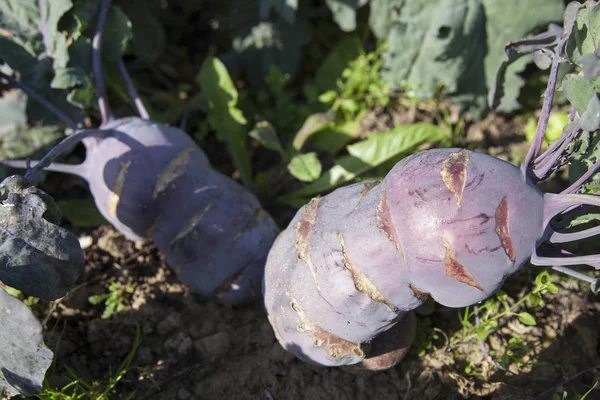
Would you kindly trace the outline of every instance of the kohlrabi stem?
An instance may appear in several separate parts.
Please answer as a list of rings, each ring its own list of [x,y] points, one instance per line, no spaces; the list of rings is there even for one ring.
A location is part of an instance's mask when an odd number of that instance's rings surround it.
[[[555,48],[548,84],[545,92],[543,105],[537,126],[535,135],[526,157],[521,167],[523,175],[527,178],[529,169],[532,162],[538,156],[543,144],[543,142],[547,128],[553,101],[561,56],[569,36],[565,35],[561,39]]]
[[[45,0],[38,0],[38,4],[40,16],[40,22],[43,40],[46,49],[46,53],[51,56],[52,54],[51,45],[48,37],[47,30],[46,17],[47,17]]]
[[[87,175],[87,170],[85,162],[78,164],[71,164],[57,163],[53,162],[44,168],[45,170],[50,171],[70,174],[77,175],[86,179]],[[4,160],[0,161],[0,165],[6,167],[22,169],[28,169],[37,165],[40,161],[14,160]]]
[[[567,132],[562,134],[560,138],[546,151],[541,155],[535,159],[533,167],[533,172],[538,179],[544,179],[551,173],[552,169],[558,167],[557,162],[563,155],[567,147],[573,140],[579,131],[579,123],[575,123]]]
[[[21,82],[17,81],[14,77],[1,72],[0,71],[0,76],[8,81],[12,86],[17,87],[22,90],[30,97],[39,103],[48,110],[54,114],[64,123],[74,130],[78,129],[76,122],[72,120],[69,116],[59,109],[56,106],[33,90],[32,88]]]
[[[117,63],[120,72],[125,83],[130,96],[133,100],[141,118],[146,120],[150,119],[149,114],[142,101],[130,77],[122,59],[119,59]]]
[[[569,268],[562,266],[552,266],[551,268],[554,270],[573,277],[586,282],[590,284],[591,285],[593,285],[597,283],[598,279],[587,275]]]
[[[576,181],[566,189],[560,193],[566,194],[570,194],[577,193],[582,187],[585,182],[600,169],[600,158],[594,165],[587,170],[585,174],[584,174]]]
[[[102,121],[102,125],[114,119],[113,113],[109,106],[101,68],[102,60],[101,56],[102,38],[105,23],[107,18],[111,0],[103,0],[98,17],[96,31],[93,38],[92,45],[93,49],[92,60],[92,66],[96,84],[96,89],[98,96],[98,102]]]
[[[42,170],[47,167],[59,156],[67,150],[84,139],[88,137],[96,136],[103,137],[110,134],[110,130],[87,129],[78,131],[71,135],[65,138],[55,146],[34,166],[27,170],[24,176],[25,179],[32,182]]]

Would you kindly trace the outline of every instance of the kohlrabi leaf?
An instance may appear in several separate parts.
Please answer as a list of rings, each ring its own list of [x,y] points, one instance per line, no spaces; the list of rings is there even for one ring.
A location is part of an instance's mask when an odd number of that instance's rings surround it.
[[[128,0],[119,4],[131,22],[132,28],[132,42],[135,53],[137,57],[147,63],[153,63],[163,53],[166,47],[166,34],[165,30],[158,19],[156,14],[163,11],[160,9],[154,11],[147,0]]]
[[[571,104],[579,113],[583,113],[586,110],[590,100],[600,89],[600,79],[591,80],[579,75],[569,74],[562,81],[561,89],[564,93],[567,99]]]
[[[16,129],[27,125],[26,107],[27,97],[21,90],[18,89],[6,90],[0,100],[0,137]],[[0,146],[5,143],[0,142]]]
[[[595,53],[598,45],[598,41],[600,37],[600,8],[594,2],[588,1],[578,10],[574,28],[571,37],[572,40],[567,49],[573,63],[578,63],[581,55]]]
[[[498,2],[491,0],[461,0],[420,0],[401,2],[402,7],[394,7],[387,17],[394,21],[391,25],[384,20],[381,13],[377,19],[371,18],[372,22],[376,22],[381,33],[389,29],[389,48],[384,58],[385,66],[381,75],[396,89],[408,86],[421,97],[432,97],[440,82],[444,84],[450,96],[464,107],[480,115],[487,109],[487,92],[493,85],[497,70],[505,59],[504,47],[507,43],[521,38],[536,28],[561,19],[564,5],[560,0],[535,0],[524,2],[517,0]],[[516,100],[523,81],[516,74],[524,69],[527,59],[514,62],[508,69],[504,89],[505,94],[499,107],[500,110],[513,110],[518,107]],[[381,10],[388,9],[379,4]]]
[[[347,146],[349,155],[338,158],[332,168],[322,174],[320,178],[300,189],[284,196],[283,201],[294,198],[304,198],[329,191],[343,184],[350,182],[359,176],[380,165],[391,160],[397,161],[402,157],[410,153],[423,143],[435,143],[441,141],[445,136],[444,131],[439,127],[426,123],[413,123],[415,124],[397,126],[386,132],[371,135],[366,140]]]
[[[47,370],[52,365],[53,352],[44,345],[41,324],[28,307],[15,297],[0,288],[0,344],[0,392],[5,391],[10,396],[22,395],[31,397],[42,390],[42,383]]]
[[[289,74],[292,80],[295,76],[302,53],[302,47],[307,43],[311,36],[310,24],[304,19],[297,16],[294,24],[290,24],[281,18],[274,18],[274,22],[264,21],[251,28],[248,34],[235,38],[233,42],[233,49],[221,58],[233,75],[243,70],[254,86],[264,86],[266,77],[270,67],[275,64],[283,73]]]
[[[26,125],[20,125],[9,131],[0,134],[0,160],[17,159],[21,159],[29,157],[41,150],[47,149],[56,143],[64,137],[64,130],[59,126],[50,126],[30,127]]]
[[[312,182],[319,178],[322,171],[322,167],[320,162],[316,153],[310,152],[311,153],[300,154],[293,157],[287,167],[290,174],[299,180],[305,182]]]
[[[217,133],[219,138],[224,142],[235,166],[239,170],[244,185],[248,186],[252,185],[252,173],[249,153],[246,146],[247,122],[241,110],[237,107],[238,93],[224,64],[218,59],[214,57],[208,57],[204,62],[197,77],[204,96],[209,103],[210,109],[208,120]]]
[[[261,20],[268,20],[271,10],[273,10],[283,18],[287,23],[292,24],[295,22],[296,14],[298,7],[298,0],[260,0],[260,9],[259,11]]]
[[[376,37],[380,40],[384,40],[389,35],[391,28],[394,23],[399,10],[403,7],[406,0],[371,0],[370,2],[369,25]]]
[[[46,300],[53,300],[65,296],[83,270],[84,258],[78,239],[71,233],[58,225],[61,218],[60,211],[52,198],[42,191],[28,184],[23,177],[17,175],[6,178],[0,185],[0,281],[25,293]]]
[[[369,0],[326,0],[326,3],[332,14],[334,20],[341,29],[346,32],[355,31],[357,22],[356,19],[356,10],[369,2]]]
[[[21,81],[65,111],[72,111],[65,99],[64,93],[50,88],[50,83],[56,70],[66,67],[69,61],[69,54],[67,46],[67,39],[59,28],[59,20],[73,7],[70,0],[43,1],[31,0],[0,0],[0,27],[4,32],[0,37],[0,59],[9,66],[11,71],[4,69],[6,73],[18,72]],[[34,101],[28,101],[27,111],[28,119],[33,122],[57,123],[56,117]]]

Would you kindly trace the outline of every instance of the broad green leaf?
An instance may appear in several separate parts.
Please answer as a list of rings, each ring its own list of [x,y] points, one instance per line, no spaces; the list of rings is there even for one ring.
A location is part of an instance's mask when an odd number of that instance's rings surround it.
[[[561,89],[573,107],[575,107],[581,115],[586,110],[589,103],[592,98],[600,89],[600,78],[593,80],[588,79],[578,75],[569,74],[562,81]]]
[[[522,312],[517,315],[520,322],[526,325],[531,326],[537,325],[534,317],[530,314],[526,312]]]
[[[572,49],[572,60],[574,63],[578,62],[579,56],[591,53],[595,53],[600,35],[600,7],[599,7],[591,2],[586,2],[584,7],[578,10],[572,37],[574,38],[576,49]]]
[[[585,78],[594,79],[600,77],[600,58],[597,54],[593,53],[583,54],[579,59],[579,65],[580,63]]]
[[[41,324],[37,318],[25,304],[0,288],[0,339],[0,371],[0,393],[4,391],[11,397],[16,395],[33,396],[44,389],[42,385],[46,372],[52,364],[53,352],[44,344]]]
[[[403,7],[406,0],[370,0],[369,26],[379,41],[380,40],[384,40],[389,34],[393,24],[394,24],[394,18],[397,11]]]
[[[585,111],[581,116],[580,123],[582,129],[588,132],[594,132],[600,128],[600,100],[599,96],[596,92],[589,101]]]
[[[322,167],[320,162],[316,153],[312,152],[308,153],[297,155],[292,158],[287,168],[291,175],[304,182],[312,182],[319,178],[322,171]]]
[[[130,20],[132,25],[132,42],[135,53],[137,57],[147,63],[155,62],[159,56],[163,53],[166,47],[166,34],[165,30],[157,17],[157,13],[163,12],[159,7],[154,11],[147,0],[129,0],[120,4],[120,6],[126,14]]]
[[[282,200],[287,201],[291,198],[297,197],[304,198],[329,191],[354,179],[386,161],[398,159],[409,154],[422,144],[440,142],[444,137],[444,131],[439,127],[426,123],[413,123],[415,124],[397,126],[386,132],[371,135],[365,140],[346,147],[350,155],[341,157],[335,160],[335,165],[330,169],[322,174],[320,178],[306,186],[282,197]]]
[[[249,133],[249,136],[257,140],[260,144],[269,149],[275,151],[279,152],[283,157],[285,154],[280,141],[276,131],[272,124],[266,121],[259,121],[255,126]]]
[[[507,43],[521,38],[536,28],[561,19],[564,6],[563,0],[533,0],[526,2],[519,0],[508,0],[500,2],[493,0],[418,0],[402,2],[402,7],[396,8],[396,13],[390,13],[388,18],[396,20],[391,25],[388,41],[389,49],[385,54],[382,75],[394,89],[400,89],[407,83],[415,87],[415,93],[424,99],[435,95],[439,82],[443,83],[453,100],[480,116],[487,108],[487,93],[494,83],[496,72],[506,57],[504,47]],[[519,107],[516,101],[523,80],[515,74],[524,69],[527,60],[523,58],[509,67],[504,88],[505,95],[498,109],[506,111]],[[379,16],[378,24],[384,32],[387,26]]]
[[[102,43],[102,55],[103,59],[109,62],[115,62],[120,59],[133,35],[132,25],[130,20],[120,7],[112,6],[109,10],[105,26]]]
[[[217,132],[219,137],[225,144],[235,166],[240,172],[243,183],[249,188],[252,184],[252,175],[249,151],[246,144],[247,122],[241,110],[237,107],[238,93],[224,64],[218,59],[214,57],[208,57],[204,62],[197,77],[203,93],[210,105],[209,120],[210,124]]]
[[[3,96],[0,99],[0,136],[1,136],[20,127],[23,127],[27,125],[26,107],[27,97],[20,89],[13,89],[4,92]]]
[[[29,157],[39,151],[48,149],[64,137],[63,129],[59,126],[51,126],[29,127],[25,125],[20,125],[0,136],[0,159],[21,159]]]
[[[108,223],[98,210],[92,197],[82,199],[71,199],[58,201],[57,204],[65,220],[69,221],[73,225],[79,227],[88,227],[102,225]]]
[[[366,140],[348,146],[347,149],[349,154],[369,165],[374,166],[381,164],[401,153],[408,151],[423,143],[435,143],[444,139],[445,135],[443,130],[437,126],[425,123],[416,123],[414,124],[397,126],[386,132],[372,135]]]

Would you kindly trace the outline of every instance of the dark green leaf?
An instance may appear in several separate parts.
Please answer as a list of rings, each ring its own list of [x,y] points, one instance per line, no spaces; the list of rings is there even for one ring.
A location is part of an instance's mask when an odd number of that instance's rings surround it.
[[[319,178],[322,171],[322,167],[320,162],[316,153],[312,152],[311,153],[301,154],[294,157],[292,159],[288,165],[288,170],[296,179],[306,182],[312,182]]]
[[[133,35],[132,26],[131,22],[125,13],[118,7],[112,6],[109,11],[104,31],[102,43],[102,55],[103,59],[109,62],[115,62],[120,59]]]
[[[275,151],[279,152],[282,156],[285,155],[280,141],[276,131],[274,127],[270,123],[266,121],[259,121],[255,126],[249,133],[249,136],[257,140],[260,144],[269,149]]]
[[[573,107],[575,107],[580,114],[584,113],[587,108],[589,103],[592,98],[600,88],[600,78],[593,81],[578,75],[570,74],[563,79],[561,88],[567,98]]]
[[[131,21],[132,25],[133,46],[136,56],[147,63],[155,62],[158,57],[164,52],[166,45],[166,34],[164,29],[156,15],[151,9],[147,1],[143,0],[130,0],[120,3],[120,5]],[[159,8],[156,12],[163,12]]]
[[[0,392],[5,390],[10,397],[20,394],[27,396],[32,396],[36,393],[42,391],[42,384],[46,372],[52,363],[53,352],[44,345],[41,324],[28,307],[16,298],[10,295],[0,288],[0,342],[3,346],[0,346]]]
[[[594,132],[600,128],[600,99],[598,94],[594,94],[588,103],[587,107],[585,111],[581,116],[580,123],[582,129],[588,132]]]
[[[27,294],[46,300],[54,300],[65,295],[83,270],[84,264],[84,257],[78,240],[74,235],[58,225],[61,217],[59,209],[51,197],[40,190],[31,186],[20,176],[11,176],[0,183],[0,198],[2,202],[0,209],[0,275],[2,282]]]

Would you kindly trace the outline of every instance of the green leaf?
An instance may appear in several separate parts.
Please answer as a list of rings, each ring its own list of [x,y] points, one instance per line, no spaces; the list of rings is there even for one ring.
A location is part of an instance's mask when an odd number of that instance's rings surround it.
[[[315,74],[314,84],[318,93],[324,93],[319,97],[319,101],[326,103],[332,102],[337,97],[337,93],[332,89],[335,89],[337,80],[341,77],[343,71],[347,68],[349,63],[365,52],[361,41],[357,34],[352,34],[346,36],[332,49]],[[327,91],[332,91],[333,94],[329,93],[327,99],[323,97]]]
[[[597,54],[593,53],[583,54],[579,59],[579,63],[581,66],[585,78],[594,79],[600,77],[600,58]]]
[[[306,182],[312,182],[319,178],[322,171],[322,167],[320,162],[316,153],[312,152],[308,153],[302,154],[293,157],[288,166],[288,170],[296,179]]]
[[[102,42],[102,58],[109,62],[116,62],[121,58],[129,42],[133,36],[132,24],[127,15],[122,11],[120,7],[115,6],[111,6],[109,10],[105,26]]]
[[[153,63],[164,51],[166,47],[166,33],[156,14],[164,11],[157,7],[153,11],[149,2],[142,0],[129,0],[120,4],[120,6],[131,21],[132,27],[132,41],[134,50],[137,57],[147,63]]]
[[[282,156],[286,156],[276,131],[272,124],[266,121],[261,121],[256,123],[255,127],[249,132],[249,136],[257,140],[260,144],[269,149],[275,151],[279,152]]]
[[[579,56],[591,53],[595,53],[597,42],[600,37],[600,7],[599,7],[591,2],[586,2],[584,7],[580,8],[577,14],[575,25],[572,36],[576,46],[576,51],[572,48],[572,62],[577,63]]]
[[[320,131],[324,130],[333,125],[336,117],[336,113],[333,109],[326,112],[313,114],[308,117],[301,128],[296,134],[293,141],[293,147],[296,151],[300,151],[308,139],[313,135]]]
[[[600,128],[600,100],[599,95],[595,93],[589,101],[585,111],[581,116],[580,120],[580,124],[582,129],[588,132],[594,132]]]
[[[354,139],[357,139],[363,130],[361,123],[362,120],[366,114],[366,110],[358,115],[356,119],[345,122],[339,125],[327,127],[326,129],[315,132],[309,140],[312,146],[316,149],[331,154],[335,154],[342,150],[344,146]]]
[[[589,103],[592,98],[600,89],[600,78],[593,80],[588,79],[578,75],[570,74],[562,80],[561,90],[564,92],[567,99],[576,110],[581,114],[583,114],[587,108]]]
[[[21,125],[12,130],[3,133],[0,137],[0,159],[21,159],[29,157],[39,151],[46,150],[64,137],[63,129],[58,126],[29,127]]]
[[[322,174],[320,178],[306,186],[283,197],[282,200],[297,197],[306,197],[322,193],[349,182],[379,165],[387,161],[396,160],[411,153],[420,145],[424,143],[434,143],[440,141],[444,138],[444,131],[439,127],[426,123],[417,123],[397,126],[386,132],[371,135],[368,139],[346,147],[350,155],[338,158],[331,169]]]
[[[241,110],[237,107],[238,93],[224,64],[218,59],[214,57],[208,57],[204,62],[197,77],[203,93],[210,106],[210,110],[208,118],[211,125],[217,132],[219,137],[225,144],[235,166],[239,170],[243,184],[249,188],[252,184],[252,173],[249,153],[246,143],[247,130],[246,126],[247,122]]]
[[[6,90],[0,100],[0,137],[7,133],[27,125],[26,109],[27,97],[21,90],[18,89]]]
[[[86,72],[78,68],[68,67],[70,68],[62,68],[55,71],[55,75],[53,79],[50,84],[52,88],[57,89],[69,89],[79,85],[82,85],[86,83],[87,79]]]
[[[526,312],[522,312],[517,315],[520,322],[526,325],[531,326],[537,325],[534,317],[530,314]]]
[[[80,199],[71,199],[58,201],[57,204],[64,218],[73,225],[79,227],[88,227],[108,224],[108,223],[98,210],[92,197],[88,198]]]
[[[391,25],[388,41],[390,46],[384,56],[383,78],[388,81],[393,89],[402,89],[407,83],[416,87],[415,93],[420,98],[430,98],[436,93],[439,83],[443,83],[453,100],[474,113],[480,115],[487,110],[487,91],[494,86],[496,72],[506,57],[504,47],[507,43],[521,38],[536,28],[561,19],[564,5],[562,0],[533,0],[526,2],[519,0],[509,0],[500,2],[493,0],[433,0],[404,1],[396,15],[390,12],[388,18],[396,21]],[[524,57],[509,67],[504,90],[505,94],[499,107],[503,111],[515,110],[518,106],[516,100],[523,80],[516,75],[524,69],[527,61]],[[384,31],[388,25],[379,16],[378,25]]]
[[[485,325],[481,325],[477,328],[476,332],[478,340],[484,340],[488,337],[490,332],[489,331]]]

